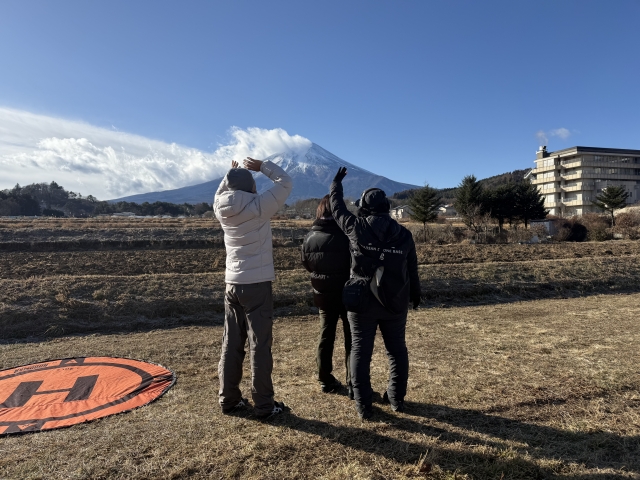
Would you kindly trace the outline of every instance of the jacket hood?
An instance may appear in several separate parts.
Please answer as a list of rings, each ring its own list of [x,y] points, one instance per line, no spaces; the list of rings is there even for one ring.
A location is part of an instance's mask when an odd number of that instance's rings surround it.
[[[379,214],[377,215],[371,215],[366,217],[367,222],[378,239],[382,241],[392,241],[402,234],[402,228],[396,221],[391,218],[389,214]]]
[[[221,216],[226,218],[235,216],[244,210],[245,207],[258,195],[240,190],[233,190],[229,191],[226,191],[216,196],[215,202],[219,211]]]
[[[250,171],[243,168],[233,168],[228,171],[225,178],[226,184],[230,190],[240,190],[251,193],[256,193],[256,183]]]

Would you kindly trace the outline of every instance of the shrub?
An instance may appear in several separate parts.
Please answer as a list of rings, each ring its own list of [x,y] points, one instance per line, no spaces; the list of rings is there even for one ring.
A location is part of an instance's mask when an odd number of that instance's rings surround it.
[[[587,240],[587,228],[581,223],[579,218],[574,216],[570,218],[559,218],[554,221],[557,232],[553,237],[554,240],[561,241],[581,242]]]
[[[546,239],[549,235],[549,233],[544,225],[540,223],[537,224],[533,225],[530,228],[530,229],[532,236],[536,236],[541,240]]]
[[[513,228],[508,231],[508,240],[510,243],[527,242],[531,240],[533,233],[530,229],[526,229],[522,228],[522,229]]]
[[[610,229],[610,219],[604,216],[594,213],[588,213],[582,216],[581,223],[587,228],[587,239],[590,241],[605,241],[611,239],[612,235]]]
[[[46,208],[42,210],[42,215],[45,216],[56,217],[60,218],[65,216],[63,212],[59,210],[53,209],[48,209]]]
[[[614,230],[615,233],[620,233],[626,238],[636,240],[640,238],[640,212],[636,211],[629,212],[624,212],[616,215],[616,224]]]

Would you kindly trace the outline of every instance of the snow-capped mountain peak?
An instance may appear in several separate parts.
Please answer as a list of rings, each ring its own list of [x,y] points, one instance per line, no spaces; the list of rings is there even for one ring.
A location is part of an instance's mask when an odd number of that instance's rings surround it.
[[[339,167],[347,167],[349,173],[343,182],[346,197],[358,198],[365,189],[375,187],[383,189],[389,196],[396,192],[418,187],[413,185],[396,182],[373,173],[343,160],[314,143],[306,150],[292,150],[274,154],[265,159],[273,162],[281,167],[292,177],[294,186],[292,192],[287,201],[288,205],[298,200],[310,198],[320,198],[327,194],[331,183]],[[115,200],[131,201],[140,203],[146,202],[164,201],[176,203],[197,203],[204,202],[211,203],[221,179],[216,179],[209,182],[173,190],[136,195]],[[261,192],[269,188],[273,183],[261,173],[254,173],[258,191]]]

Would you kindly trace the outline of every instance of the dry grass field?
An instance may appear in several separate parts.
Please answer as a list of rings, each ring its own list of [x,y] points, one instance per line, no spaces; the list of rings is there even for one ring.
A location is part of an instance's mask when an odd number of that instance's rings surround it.
[[[314,378],[314,352],[318,323],[313,312],[306,273],[299,266],[296,246],[274,248],[277,276],[274,289],[277,316],[274,347],[276,396],[292,407],[289,414],[259,422],[250,412],[224,417],[217,406],[217,366],[222,331],[224,250],[215,244],[177,247],[170,242],[219,235],[215,225],[200,220],[107,222],[57,220],[44,224],[0,221],[0,244],[14,244],[0,251],[0,368],[70,356],[107,355],[131,357],[159,363],[175,371],[179,382],[159,401],[133,412],[66,429],[0,438],[0,478],[158,478],[343,479],[432,478],[437,479],[640,478],[640,242],[533,245],[422,245],[418,248],[424,305],[409,315],[407,336],[411,363],[407,413],[399,414],[379,404],[372,422],[361,422],[346,395],[322,395]],[[384,392],[388,367],[380,338],[371,367],[374,390]],[[121,240],[149,239],[146,246],[108,244],[92,249],[67,240]],[[307,228],[297,222],[279,225],[281,236]],[[336,376],[343,377],[340,345],[335,354]],[[247,369],[242,391],[250,394]],[[151,244],[162,236],[166,244]]]

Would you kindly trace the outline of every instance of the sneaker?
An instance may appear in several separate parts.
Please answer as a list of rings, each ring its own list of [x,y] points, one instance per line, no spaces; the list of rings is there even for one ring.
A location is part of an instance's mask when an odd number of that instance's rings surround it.
[[[321,384],[321,389],[323,393],[335,393],[340,390],[342,386],[340,382],[336,380],[337,381],[335,381],[331,383],[326,383]]]
[[[348,397],[350,400],[354,400],[354,394],[353,387],[350,385],[348,385]]]
[[[371,406],[365,407],[363,407],[357,406],[357,410],[359,418],[362,420],[368,420],[372,418],[373,414],[373,410]]]
[[[392,403],[388,395],[387,391],[385,391],[385,392],[382,399],[383,403],[388,404],[390,405],[392,410],[396,412],[400,412],[401,413],[405,411],[405,402],[403,401],[396,402]]]
[[[249,404],[248,399],[246,398],[241,398],[235,405],[227,406],[226,407],[222,407],[222,413],[225,414],[230,414],[242,409],[246,408]]]
[[[281,402],[274,401],[274,404],[271,412],[257,415],[258,418],[267,418],[276,415],[284,413],[285,409],[287,408],[285,404]]]

